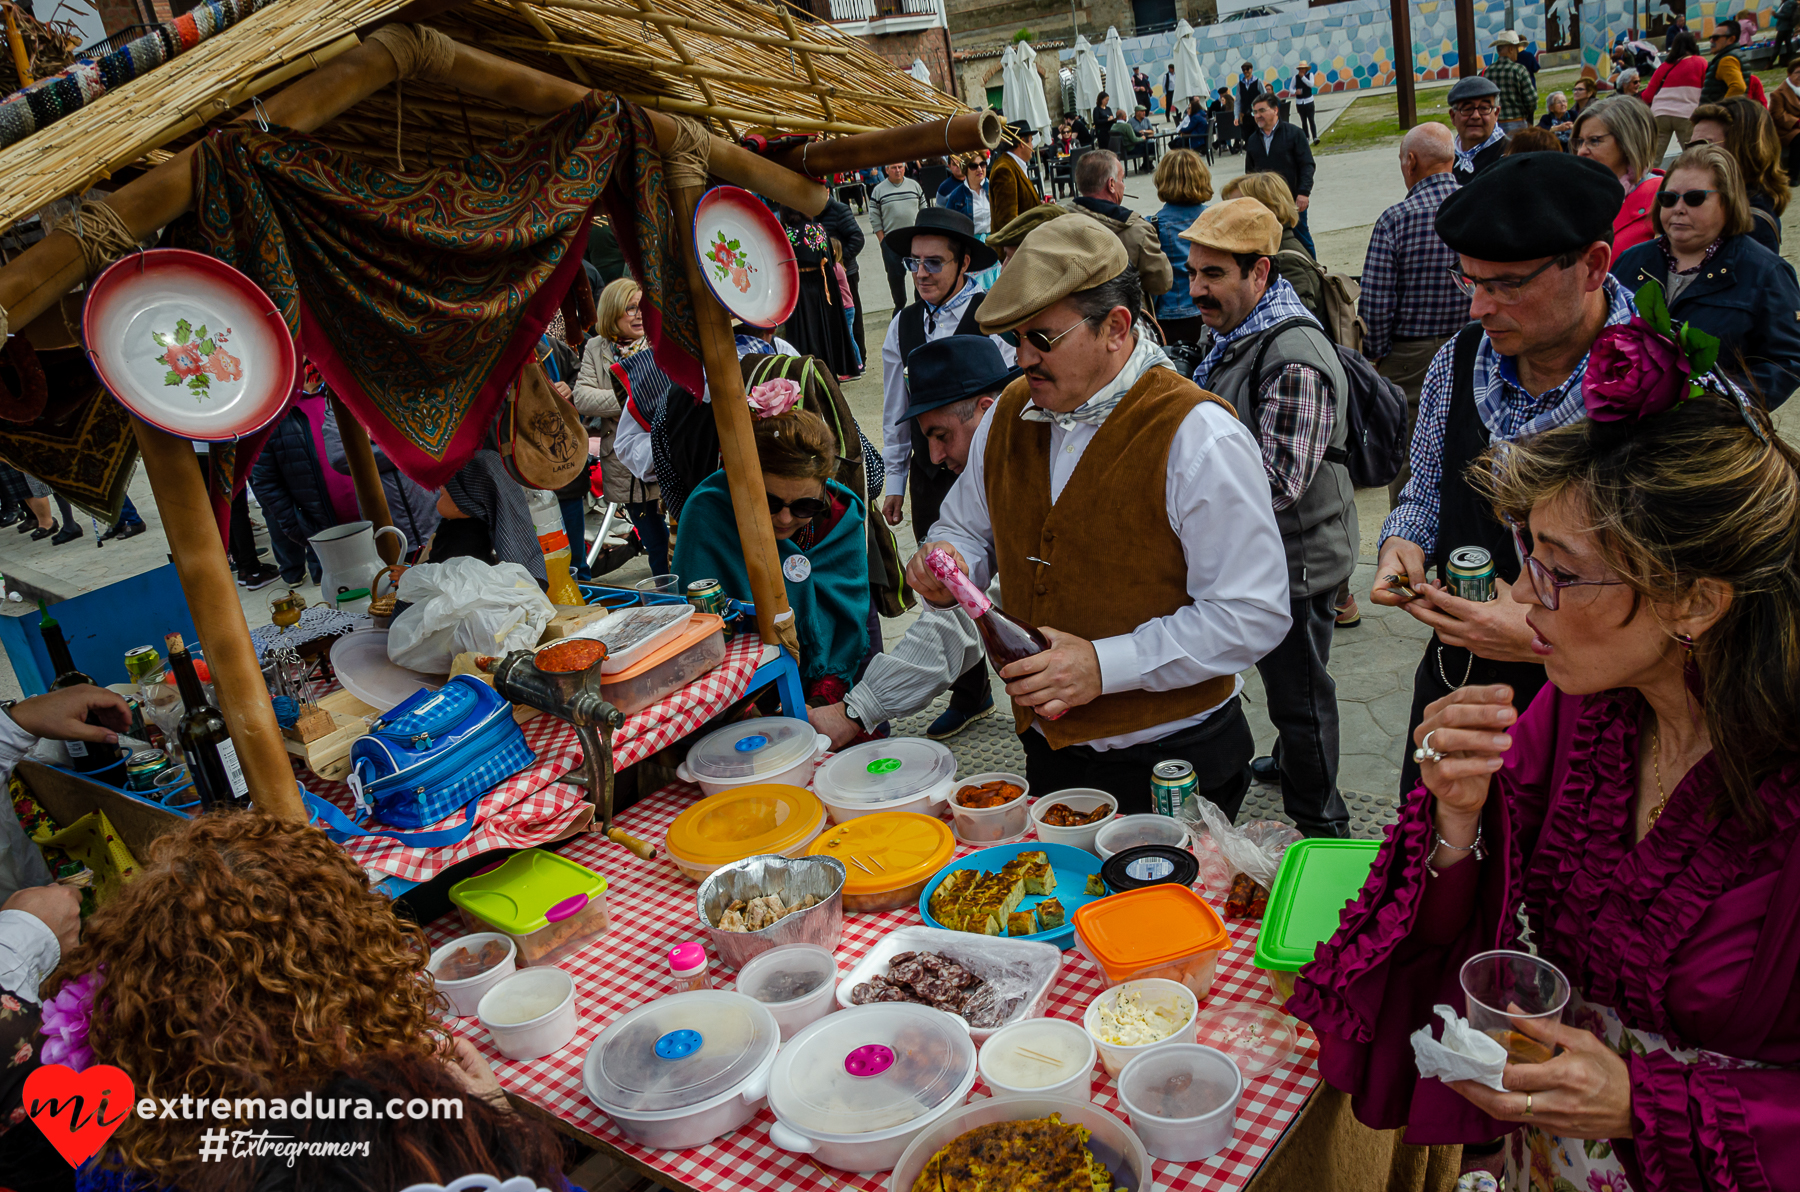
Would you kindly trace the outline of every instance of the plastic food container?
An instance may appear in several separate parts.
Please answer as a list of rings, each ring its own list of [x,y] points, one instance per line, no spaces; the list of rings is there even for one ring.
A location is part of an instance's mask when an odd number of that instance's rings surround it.
[[[738,974],[737,990],[765,1005],[776,1019],[783,1043],[811,1023],[836,1010],[837,964],[831,949],[805,943],[785,945],[765,951],[746,963]]]
[[[838,985],[837,999],[841,1008],[852,1009],[851,995],[856,986],[876,975],[886,975],[890,958],[902,952],[933,952],[946,956],[983,979],[999,985],[1003,1000],[1012,999],[1011,1013],[996,1027],[968,1029],[977,1046],[1005,1027],[1041,1015],[1051,986],[1055,983],[1062,964],[1062,950],[1056,945],[1039,941],[982,936],[922,926],[897,928],[878,940]]]
[[[854,913],[873,913],[899,909],[916,904],[926,884],[953,859],[955,844],[950,828],[940,820],[920,813],[880,812],[859,816],[823,831],[807,848],[809,855],[835,858],[845,865],[844,910]]]
[[[571,635],[576,638],[591,637],[606,643],[608,654],[602,665],[602,675],[612,676],[627,671],[681,633],[697,611],[691,605],[660,604],[640,606],[617,612]]]
[[[1188,886],[1160,885],[1114,895],[1077,907],[1073,914],[1076,948],[1097,966],[1109,985],[1149,977],[1180,981],[1201,1001],[1210,994],[1218,957],[1232,941],[1217,913]]]
[[[1244,1078],[1230,1057],[1208,1046],[1181,1044],[1149,1052],[1131,1061],[1117,1078],[1118,1096],[1132,1124],[1151,1156],[1174,1162],[1196,1162],[1215,1155],[1229,1144],[1235,1131],[1235,1110],[1243,1092]]]
[[[896,737],[857,745],[832,756],[817,768],[812,787],[826,806],[833,822],[839,823],[876,812],[911,812],[935,815],[948,802],[955,783],[956,759],[946,746],[926,738]]]
[[[1185,823],[1156,813],[1114,817],[1095,836],[1094,849],[1103,860],[1125,849],[1153,845],[1188,848],[1190,844],[1190,835]]]
[[[810,786],[814,761],[829,748],[829,738],[816,732],[806,720],[786,717],[766,717],[738,722],[711,733],[697,742],[677,769],[679,779],[697,784],[709,796],[752,785]]]
[[[680,1150],[700,1146],[737,1129],[754,1118],[765,1102],[780,1035],[773,1015],[760,1002],[737,992],[709,990],[678,994],[655,1000],[628,1012],[606,1027],[589,1049],[582,1068],[585,1092],[631,1142],[653,1149]]]
[[[1199,1001],[1187,987],[1176,981],[1157,979],[1144,979],[1125,983],[1106,990],[1091,1002],[1084,1016],[1084,1027],[1095,1042],[1102,1064],[1109,1076],[1117,1077],[1128,1063],[1153,1049],[1177,1044],[1194,1042]],[[1121,1000],[1174,1016],[1184,1016],[1183,1025],[1163,1036],[1135,1044],[1111,1043],[1103,1037],[1107,1032],[1100,1024],[1101,1013],[1114,1011]]]
[[[548,967],[517,971],[494,985],[479,999],[477,1016],[501,1055],[514,1060],[538,1059],[559,1050],[574,1038],[578,1025],[575,1003],[575,984],[573,978],[560,968]]]
[[[471,931],[500,931],[517,942],[519,968],[553,965],[607,933],[610,925],[606,901],[607,879],[574,861],[540,849],[524,849],[498,865],[453,885],[449,896]]]
[[[904,1003],[881,1003],[850,1008],[811,1024],[780,1049],[770,1078],[768,1103],[777,1120],[769,1127],[769,1142],[781,1149],[813,1156],[819,1163],[845,1171],[863,1173],[891,1170],[916,1135],[963,1104],[976,1078],[976,1047],[958,1019],[928,1007]]]
[[[1135,1132],[1115,1115],[1091,1103],[1061,1098],[1034,1097],[980,1100],[950,1114],[917,1135],[896,1164],[888,1182],[888,1192],[911,1192],[933,1155],[962,1134],[977,1127],[1004,1122],[1037,1119],[1057,1114],[1064,1123],[1086,1127],[1091,1133],[1087,1148],[1110,1172],[1109,1188],[1123,1187],[1135,1192],[1150,1192],[1155,1186],[1149,1154]]]
[[[1023,839],[1031,826],[1029,799],[1029,784],[1023,776],[1004,772],[981,772],[956,781],[952,786],[949,803],[958,842],[975,845],[1007,844]],[[1021,794],[1009,802],[993,808],[966,808],[957,803],[955,793],[966,787],[991,781],[1004,781],[1020,787]]]
[[[1096,853],[1095,840],[1099,832],[1116,818],[1118,801],[1111,793],[1091,788],[1070,788],[1039,798],[1031,808],[1030,817],[1039,841],[1064,844]],[[1058,827],[1044,823],[1043,815],[1056,805],[1066,805],[1073,811],[1087,813],[1103,806],[1110,809],[1104,817],[1089,825],[1074,827]]]
[[[1294,842],[1284,855],[1274,883],[1254,953],[1254,964],[1263,971],[1280,1002],[1294,993],[1294,973],[1313,959],[1318,945],[1336,933],[1344,908],[1357,897],[1366,881],[1380,842],[1315,839]]]
[[[782,945],[808,943],[834,950],[842,939],[845,867],[835,859],[760,855],[733,862],[714,871],[701,884],[697,897],[698,914],[710,937],[715,955],[724,964],[739,968],[761,953]],[[771,894],[799,902],[810,894],[821,900],[813,906],[785,915],[771,925],[755,931],[740,932],[724,930],[716,926],[721,916],[733,903]]]
[[[1199,862],[1192,853],[1184,849],[1162,845],[1150,845],[1126,849],[1105,860],[1102,867],[1102,877],[1110,891],[1125,892],[1160,885],[1191,886],[1199,874]]]
[[[1065,1097],[1084,1102],[1091,1098],[1092,1072],[1098,1051],[1092,1038],[1081,1025],[1065,1019],[1034,1018],[998,1030],[981,1045],[978,1057],[978,1071],[995,1099],[1019,1097]]]
[[[432,952],[428,964],[438,992],[443,994],[453,1014],[459,1017],[476,1016],[481,997],[502,979],[517,971],[517,946],[512,936],[498,932],[482,932],[458,938]],[[439,970],[454,953],[465,947],[477,955],[485,945],[496,941],[504,944],[506,953],[503,959],[485,971],[464,979],[450,980],[439,975]]]
[[[718,666],[725,655],[723,619],[714,614],[696,614],[684,625],[679,633],[665,640],[627,669],[603,678],[602,695],[623,713],[630,715],[657,702]]]
[[[1300,1043],[1300,1027],[1297,1020],[1266,1004],[1238,1003],[1214,1008],[1201,1015],[1196,1024],[1196,1041],[1230,1056],[1246,1080],[1253,1080],[1291,1059]]]
[[[740,787],[701,800],[678,815],[665,836],[665,852],[683,875],[700,883],[717,868],[759,854],[799,857],[827,823],[823,806],[811,792],[792,785],[760,784]]]

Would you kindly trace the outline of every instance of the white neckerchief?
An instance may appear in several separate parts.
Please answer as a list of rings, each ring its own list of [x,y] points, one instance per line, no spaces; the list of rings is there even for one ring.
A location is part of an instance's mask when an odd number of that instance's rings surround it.
[[[1151,367],[1175,367],[1165,351],[1147,336],[1140,334],[1133,352],[1117,376],[1092,397],[1074,410],[1066,413],[1052,412],[1028,401],[1020,415],[1021,420],[1052,422],[1067,432],[1083,423],[1100,426],[1122,399]]]

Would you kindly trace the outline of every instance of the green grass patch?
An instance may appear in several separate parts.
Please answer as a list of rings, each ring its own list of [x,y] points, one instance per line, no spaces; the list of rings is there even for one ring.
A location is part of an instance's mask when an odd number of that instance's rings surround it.
[[[1362,150],[1398,141],[1404,132],[1399,123],[1397,94],[1389,93],[1358,97],[1338,116],[1324,133],[1315,153],[1330,153]],[[1447,99],[1449,88],[1444,85],[1416,91],[1419,122],[1449,123]],[[1538,78],[1539,114],[1544,110],[1548,95],[1555,91],[1567,91],[1580,76],[1579,67],[1561,67],[1540,72]]]

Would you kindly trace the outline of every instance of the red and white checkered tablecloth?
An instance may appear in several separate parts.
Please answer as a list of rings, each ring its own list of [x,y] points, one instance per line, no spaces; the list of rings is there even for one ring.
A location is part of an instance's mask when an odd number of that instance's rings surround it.
[[[455,846],[419,849],[381,837],[356,837],[343,846],[363,868],[415,882],[427,881],[459,861],[498,849],[521,848],[558,839],[590,808],[585,788],[559,780],[579,768],[585,759],[573,725],[543,714],[521,725],[527,742],[537,756],[533,764],[482,795],[474,830]],[[763,644],[752,634],[732,640],[720,665],[662,700],[631,715],[613,737],[614,766],[619,770],[636,763],[692,732],[745,693],[762,656]],[[306,788],[326,798],[349,814],[355,805],[347,784],[310,779]],[[420,831],[456,826],[462,821],[466,809],[459,809],[449,817]]]
[[[560,965],[576,979],[580,1025],[575,1040],[551,1056],[523,1063],[502,1059],[475,1018],[454,1020],[454,1030],[475,1042],[492,1062],[502,1084],[512,1092],[665,1175],[669,1182],[710,1192],[822,1192],[835,1186],[875,1192],[886,1188],[888,1175],[821,1174],[805,1157],[775,1148],[766,1135],[774,1115],[765,1108],[746,1126],[701,1148],[678,1152],[646,1150],[625,1140],[584,1092],[581,1069],[590,1045],[605,1027],[625,1012],[674,990],[667,979],[666,952],[675,944],[706,936],[698,921],[697,885],[681,876],[665,856],[647,863],[595,836],[579,838],[559,852],[607,876],[610,932]],[[1152,1162],[1158,1192],[1230,1192],[1246,1185],[1319,1084],[1316,1037],[1301,1025],[1301,1049],[1287,1062],[1248,1084],[1238,1108],[1236,1134],[1227,1150],[1201,1163]],[[1275,1003],[1268,983],[1252,965],[1256,924],[1232,924],[1233,946],[1221,957],[1208,1007],[1235,1002]],[[1106,986],[1097,969],[1076,951],[1068,950],[1044,1013],[1077,1021]],[[619,814],[616,824],[648,841],[660,842],[676,815],[701,796],[697,788],[676,782]],[[848,971],[887,931],[921,923],[916,907],[880,914],[847,914],[837,954],[841,973]],[[1125,1121],[1112,1079],[1096,1071],[1093,1102]],[[427,927],[434,948],[464,933],[454,914]],[[736,973],[714,967],[714,983],[727,986]],[[977,1081],[974,1097],[987,1096],[986,1086]]]

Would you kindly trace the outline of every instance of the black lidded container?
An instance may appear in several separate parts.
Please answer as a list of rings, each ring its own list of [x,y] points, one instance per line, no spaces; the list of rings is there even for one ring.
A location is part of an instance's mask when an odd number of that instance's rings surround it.
[[[1192,886],[1198,876],[1199,863],[1194,854],[1185,849],[1166,845],[1147,845],[1120,851],[1103,862],[1101,875],[1110,892],[1119,893],[1164,884]]]

